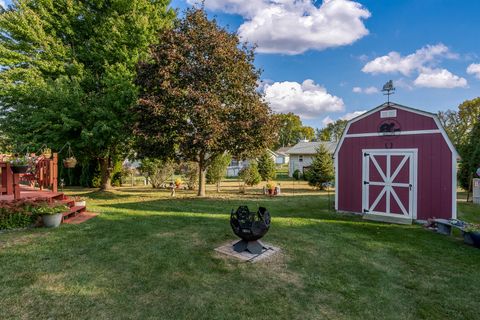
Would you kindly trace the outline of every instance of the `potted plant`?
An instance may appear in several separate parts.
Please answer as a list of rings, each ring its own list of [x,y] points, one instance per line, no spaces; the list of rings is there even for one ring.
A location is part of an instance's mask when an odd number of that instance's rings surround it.
[[[69,207],[62,203],[54,203],[50,204],[46,203],[41,205],[35,209],[37,214],[42,216],[42,220],[45,227],[57,227],[61,224],[63,216],[63,212],[64,213],[69,211]]]
[[[267,183],[266,187],[268,191],[269,196],[270,195],[274,195],[274,191],[275,189],[273,184],[269,183]]]
[[[180,178],[176,178],[175,180],[175,184],[176,188],[179,188],[180,186],[183,182]]]
[[[464,228],[464,242],[468,244],[470,244],[478,248],[480,248],[480,225],[476,224],[469,224],[468,226]]]
[[[81,197],[77,196],[75,197],[74,198],[74,206],[78,207],[81,206],[86,207],[86,199],[85,197]]]
[[[77,162],[76,158],[72,156],[63,160],[64,167],[67,168],[74,168],[76,166]]]
[[[16,156],[9,160],[10,165],[11,169],[14,174],[25,173],[28,171],[31,162],[29,158],[26,156],[22,157]]]

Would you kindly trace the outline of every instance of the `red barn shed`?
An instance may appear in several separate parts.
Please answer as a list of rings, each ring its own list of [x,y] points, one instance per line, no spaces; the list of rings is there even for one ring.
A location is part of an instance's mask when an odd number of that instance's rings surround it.
[[[334,154],[336,174],[336,197],[335,206],[338,211],[362,213],[369,219],[411,223],[414,220],[425,220],[432,217],[449,219],[456,218],[456,171],[458,154],[435,114],[392,103],[386,103],[349,121]]]

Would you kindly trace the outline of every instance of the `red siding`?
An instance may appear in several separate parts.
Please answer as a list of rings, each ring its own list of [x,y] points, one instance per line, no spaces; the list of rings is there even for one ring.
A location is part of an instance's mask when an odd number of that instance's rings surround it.
[[[432,217],[443,218],[452,218],[452,154],[446,141],[440,133],[434,134],[406,135],[399,136],[388,142],[388,147],[396,149],[418,149],[417,194],[417,219],[425,220]],[[382,137],[374,137],[363,137],[345,138],[338,154],[338,208],[341,211],[362,212],[362,149],[386,149],[386,140]],[[433,129],[423,115],[418,121],[413,121],[414,125],[409,125],[410,130],[422,130]],[[359,123],[358,128],[369,128],[369,116],[353,124]],[[426,123],[428,127],[417,127],[418,123]],[[418,115],[414,114],[413,119]]]
[[[402,131],[423,130],[434,130],[438,128],[433,118],[421,115],[403,110],[390,107],[381,110],[386,110],[397,109],[397,117],[393,118],[400,124]],[[382,122],[387,119],[380,117],[380,110],[356,122],[352,123],[349,129],[348,134],[368,133],[378,132],[378,128]]]

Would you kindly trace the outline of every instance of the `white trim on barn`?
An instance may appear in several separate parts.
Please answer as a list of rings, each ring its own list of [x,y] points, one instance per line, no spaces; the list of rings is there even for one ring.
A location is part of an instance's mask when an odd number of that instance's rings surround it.
[[[401,131],[394,134],[396,135],[409,135],[428,134],[441,133],[441,131],[437,129],[433,130],[421,130]],[[348,134],[347,133],[346,138],[367,137],[372,137],[385,135],[383,133],[379,133],[375,132],[376,133],[368,133],[352,134]]]

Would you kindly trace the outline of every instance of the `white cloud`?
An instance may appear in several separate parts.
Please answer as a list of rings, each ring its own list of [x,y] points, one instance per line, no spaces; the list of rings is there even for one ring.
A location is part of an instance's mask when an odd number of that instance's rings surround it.
[[[369,58],[368,55],[364,54],[360,55],[355,57],[360,61],[364,63],[368,61]]]
[[[467,81],[466,79],[453,74],[445,69],[432,69],[424,68],[420,73],[414,81],[415,85],[420,87],[439,88],[446,88],[467,87]]]
[[[396,80],[393,80],[394,86],[400,88],[406,89],[408,90],[412,90],[414,89],[413,85],[410,80],[406,79],[402,77]]]
[[[342,120],[350,120],[367,112],[367,110],[363,110],[359,111],[355,111],[350,113],[348,113],[343,116],[339,118]]]
[[[358,87],[353,87],[352,92],[357,93],[374,94],[379,92],[379,91],[376,87],[372,86],[364,88]]]
[[[342,99],[336,96],[329,94],[323,86],[316,84],[310,79],[306,79],[303,83],[284,81],[286,82],[276,82],[272,84],[265,84],[264,89],[265,99],[276,113],[283,113],[292,112],[306,119],[317,117],[327,112],[338,112],[344,110],[344,103]]]
[[[7,6],[5,1],[4,0],[0,0],[0,6],[4,8],[8,7]]]
[[[400,73],[408,77],[412,72],[417,71],[425,67],[434,65],[442,58],[454,59],[459,58],[457,54],[451,52],[448,47],[440,43],[436,45],[428,45],[407,56],[401,56],[400,53],[393,51],[384,56],[378,57],[367,63],[365,65],[362,69],[363,72],[376,74],[381,73]]]
[[[368,87],[364,89],[364,93],[369,94],[374,94],[379,92],[379,90],[375,87],[371,86],[369,87]]]
[[[318,7],[310,0],[205,0],[205,5],[207,9],[242,15],[245,20],[238,30],[238,34],[242,40],[259,45],[257,51],[263,53],[299,54],[311,49],[319,50],[351,44],[370,33],[364,25],[364,20],[370,17],[370,12],[359,3],[351,0],[326,0]],[[189,4],[194,4],[198,0],[187,0]]]
[[[322,124],[325,128],[328,124],[336,122],[329,116],[325,117],[322,121]]]
[[[458,59],[458,54],[452,53],[448,47],[440,43],[435,45],[427,45],[406,56],[401,56],[400,53],[393,51],[384,56],[378,57],[368,63],[362,68],[362,72],[375,74],[382,73],[399,73],[405,76],[409,76],[416,74],[416,78],[413,82],[414,85],[419,87],[440,88],[448,88],[467,87],[467,80],[450,72],[446,69],[434,67],[443,59]],[[406,86],[410,86],[407,82]]]
[[[363,110],[359,111],[356,111],[348,113],[337,119],[338,120],[350,120],[367,112],[367,110]],[[329,116],[326,116],[322,121],[323,128],[324,126],[325,128],[328,124],[333,123],[336,121]]]
[[[238,14],[248,18],[250,18],[254,16],[256,12],[265,8],[268,6],[268,1],[262,0],[247,0],[249,1],[241,0],[205,0],[204,4],[207,9],[214,11],[220,11],[232,14]],[[187,4],[188,3],[192,5],[197,5],[202,2],[199,0],[187,0]]]
[[[467,68],[467,73],[470,74],[474,75],[476,78],[480,79],[480,63],[471,63]]]

